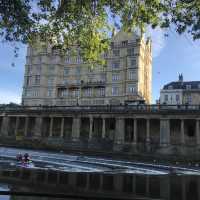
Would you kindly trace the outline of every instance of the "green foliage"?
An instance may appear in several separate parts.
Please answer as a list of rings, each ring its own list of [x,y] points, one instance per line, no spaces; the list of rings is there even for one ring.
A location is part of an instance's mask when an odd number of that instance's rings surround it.
[[[108,50],[110,42],[110,38],[113,27],[117,29],[121,29],[129,33],[137,28],[143,34],[147,26],[166,28],[169,28],[172,24],[175,25],[176,31],[181,34],[187,32],[191,34],[194,40],[200,38],[200,0],[112,0],[8,0],[10,1],[0,0],[0,33],[3,40],[10,41],[20,41],[24,43],[30,43],[34,45],[39,36],[40,41],[47,42],[54,46],[58,47],[65,52],[68,49],[79,48],[81,56],[88,62],[93,63],[99,62],[101,64],[105,64],[102,58],[102,53]]]

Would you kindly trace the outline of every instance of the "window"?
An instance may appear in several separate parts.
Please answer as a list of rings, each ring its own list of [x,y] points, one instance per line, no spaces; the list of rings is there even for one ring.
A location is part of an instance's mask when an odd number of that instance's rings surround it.
[[[68,84],[68,80],[66,79],[64,79],[63,82],[64,85],[67,85]]]
[[[112,68],[115,69],[119,69],[120,67],[120,61],[116,61],[112,63]]]
[[[52,74],[53,74],[55,69],[54,65],[50,65],[49,68],[49,73]]]
[[[134,94],[133,93],[135,92],[135,88],[134,85],[129,85],[128,88],[128,93]]]
[[[68,94],[68,90],[66,89],[62,89],[60,93],[61,98],[62,97],[66,97]]]
[[[92,88],[89,88],[85,89],[85,93],[84,91],[85,96],[92,96]]]
[[[75,89],[75,97],[79,97],[80,95],[80,90],[79,89]]]
[[[59,54],[60,52],[58,48],[53,48],[52,51],[53,54]]]
[[[69,68],[64,68],[64,76],[67,76],[69,72]]]
[[[72,96],[75,97],[79,97],[80,95],[80,90],[79,89],[76,89],[72,90]]]
[[[79,56],[77,57],[76,58],[76,63],[81,63],[82,62],[82,58]]]
[[[190,104],[192,103],[192,99],[191,95],[188,95],[187,98],[187,103]]]
[[[66,90],[63,90],[63,95],[64,97],[68,96],[68,90],[64,89]]]
[[[26,96],[27,92],[26,89],[23,89],[23,91],[22,96]]]
[[[26,93],[27,98],[28,97],[32,96],[31,91],[28,90]]]
[[[105,88],[100,88],[99,91],[99,96],[105,96]]]
[[[66,59],[66,63],[69,64],[71,63],[71,61],[70,57],[67,57]]]
[[[28,76],[26,80],[27,87],[28,86],[32,85],[31,84],[31,81],[32,77],[30,76]]]
[[[61,58],[60,58],[59,54],[57,55],[55,55],[51,56],[51,60],[53,64],[55,64],[59,63]]]
[[[34,97],[38,97],[39,95],[39,91],[37,90],[33,90],[32,93],[33,98]]]
[[[112,81],[116,81],[120,80],[120,74],[112,74]]]
[[[186,89],[191,89],[191,85],[186,85]]]
[[[88,66],[88,72],[93,72],[93,68],[90,66]]]
[[[176,101],[179,102],[180,98],[180,96],[178,95],[176,95]]]
[[[40,75],[36,75],[35,78],[35,84],[38,85],[40,84]]]
[[[32,74],[32,66],[28,66],[27,69],[27,74],[30,75]]]
[[[200,84],[198,84],[198,89],[200,89]]]
[[[107,81],[106,80],[106,74],[101,74],[100,76],[100,80],[103,82]]]
[[[76,84],[81,84],[81,80],[79,79],[77,79],[76,82]]]
[[[171,84],[169,87],[168,85],[168,89],[173,89],[173,86]]]
[[[54,81],[54,78],[49,78],[48,81],[48,86],[52,86]]]
[[[113,55],[115,56],[119,56],[120,54],[120,50],[113,50]]]
[[[47,94],[48,97],[51,97],[53,93],[53,90],[52,89],[48,89]]]
[[[128,40],[124,40],[126,41],[122,41],[122,46],[127,46],[128,44]]]
[[[33,57],[33,64],[40,64],[41,60],[41,57]]]
[[[168,95],[164,95],[164,101],[167,102],[168,100]]]
[[[136,65],[136,60],[135,59],[131,59],[131,67],[135,67]]]
[[[112,95],[116,96],[119,95],[119,87],[112,87]]]
[[[40,74],[41,72],[41,65],[40,65],[36,67],[36,74]]]
[[[134,48],[129,48],[131,49],[127,49],[127,55],[129,56],[133,56],[134,54]]]
[[[130,80],[134,80],[135,78],[135,71],[129,71],[128,74],[128,79]]]
[[[78,65],[76,68],[76,74],[80,75],[81,69],[80,65],[79,67]]]
[[[108,52],[105,52],[103,55],[104,58],[107,58],[108,56]]]

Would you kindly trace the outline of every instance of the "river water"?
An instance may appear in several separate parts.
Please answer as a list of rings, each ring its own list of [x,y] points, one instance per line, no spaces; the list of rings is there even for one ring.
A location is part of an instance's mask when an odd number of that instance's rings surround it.
[[[187,200],[196,200],[200,199],[200,168],[197,163],[193,166],[184,167],[179,165],[174,166],[154,163],[147,163],[132,161],[127,161],[90,156],[76,155],[68,155],[61,153],[56,153],[41,151],[0,147],[0,170],[11,169],[9,170],[19,169],[18,163],[16,162],[15,157],[19,152],[23,154],[28,151],[34,163],[30,170],[50,170],[65,173],[73,173],[77,174],[77,191],[84,191],[84,193],[91,192],[94,197],[93,200],[95,200],[95,195],[99,196],[99,194],[106,194],[104,198],[109,199],[109,195],[113,198],[120,198],[124,200],[129,198],[132,199],[138,198],[147,199]],[[31,193],[37,193],[38,191],[44,193],[50,193],[53,191],[47,187],[41,190],[41,188],[34,185],[34,188],[27,185],[22,185],[10,182],[5,182],[0,180],[0,191],[9,191]],[[57,200],[56,197],[41,197],[32,196],[0,195],[0,200],[52,200]],[[118,182],[116,185],[115,181],[119,174],[121,179],[119,183],[120,191],[116,194],[112,187],[118,187]],[[89,174],[90,185],[86,187],[84,184],[84,174]],[[101,175],[104,174],[103,181],[102,183],[99,182],[99,175]],[[101,184],[102,191],[99,190],[99,188]],[[86,189],[82,190],[84,186]],[[69,199],[65,197],[64,199]]]

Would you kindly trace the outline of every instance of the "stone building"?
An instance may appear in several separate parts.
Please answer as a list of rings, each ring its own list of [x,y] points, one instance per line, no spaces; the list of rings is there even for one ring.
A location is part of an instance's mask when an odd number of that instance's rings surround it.
[[[160,103],[162,104],[179,105],[183,104],[194,105],[199,105],[200,103],[200,81],[183,81],[183,76],[181,73],[179,76],[179,80],[174,82],[171,82],[165,85],[164,86],[162,90],[160,92]]]
[[[152,62],[151,41],[140,37],[136,34],[130,34],[122,32],[118,32],[112,39],[110,52],[103,54],[108,64],[105,66],[97,66],[93,68],[86,63],[84,63],[79,55],[75,56],[68,52],[62,57],[59,51],[50,47],[40,45],[40,47],[36,48],[28,47],[27,52],[22,100],[22,104],[30,106],[37,105],[67,105],[100,105],[134,103],[140,101],[144,101],[149,105],[151,102],[151,84]]]

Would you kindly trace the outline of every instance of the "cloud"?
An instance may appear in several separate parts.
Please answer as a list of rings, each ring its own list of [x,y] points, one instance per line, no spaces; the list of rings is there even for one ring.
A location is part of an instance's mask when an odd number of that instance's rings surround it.
[[[18,93],[6,90],[2,90],[1,88],[0,93],[0,104],[7,104],[11,102],[16,103],[21,103],[21,94],[18,94]]]
[[[150,28],[149,27],[146,35],[146,36],[150,36],[152,40],[152,44],[153,56],[154,58],[159,56],[161,52],[164,48],[166,44],[166,40],[165,35],[164,37],[165,31],[163,29],[159,28],[154,29]]]

